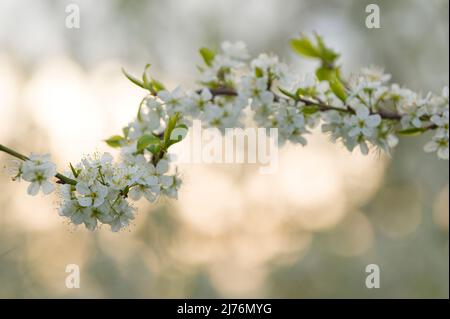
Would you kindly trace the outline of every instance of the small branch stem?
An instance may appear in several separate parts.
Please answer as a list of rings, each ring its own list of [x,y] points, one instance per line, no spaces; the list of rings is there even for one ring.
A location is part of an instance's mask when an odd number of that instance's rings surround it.
[[[30,159],[25,155],[21,154],[16,151],[1,144],[0,145],[0,151],[2,151],[6,153],[23,161],[26,161]],[[76,185],[77,181],[70,178],[60,173],[56,173],[55,176],[58,180],[57,183],[64,184]]]
[[[1,144],[0,145],[0,151],[2,151],[10,155],[20,159],[24,161],[28,160],[29,158],[24,155],[21,154]]]

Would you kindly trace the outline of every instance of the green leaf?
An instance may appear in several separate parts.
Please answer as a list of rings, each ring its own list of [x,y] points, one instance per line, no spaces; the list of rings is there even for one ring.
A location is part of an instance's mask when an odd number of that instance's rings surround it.
[[[258,79],[259,78],[263,77],[264,73],[264,72],[261,68],[257,67],[255,69],[255,75]]]
[[[188,130],[187,126],[184,124],[179,124],[181,125],[177,125],[172,131],[170,135],[170,137],[169,146],[170,146],[181,141],[182,140],[186,137]]]
[[[77,178],[80,172],[80,170],[76,170],[70,162],[69,164],[70,168],[75,178]]]
[[[302,96],[315,97],[316,93],[316,91],[314,87],[309,87],[311,88],[298,88],[296,91],[295,95],[298,96]]]
[[[301,110],[302,113],[308,115],[314,114],[318,112],[319,110],[318,106],[310,105],[306,105],[308,106],[303,106]]]
[[[301,37],[303,38],[296,39],[292,39],[290,43],[292,48],[297,54],[308,57],[319,58],[321,57],[320,51],[315,47],[307,37]]]
[[[160,143],[158,144],[153,144],[146,148],[149,151],[153,154],[155,155],[159,153],[161,150],[162,145]]]
[[[168,121],[167,126],[164,132],[164,145],[167,149],[168,146],[170,146],[170,137],[173,130],[176,126],[177,122],[179,118],[179,114],[178,112],[170,116]]]
[[[109,146],[114,148],[119,147],[121,146],[121,142],[125,139],[121,136],[119,135],[116,135],[112,136],[106,140],[105,141]]]
[[[298,100],[298,96],[297,96],[293,93],[289,92],[286,90],[280,87],[278,87],[279,91],[283,94],[290,98],[295,99],[293,100]]]
[[[158,92],[165,89],[165,87],[162,83],[158,81],[153,78],[151,80],[151,84],[152,86],[156,93],[157,92]]]
[[[205,47],[203,47],[199,49],[199,52],[203,59],[206,65],[210,66],[211,68],[212,64],[212,63],[215,57],[215,52]]]
[[[330,87],[334,94],[340,99],[344,102],[346,101],[347,97],[347,95],[345,87],[342,83],[338,78],[335,78],[329,81]]]
[[[419,135],[427,130],[423,128],[411,128],[407,129],[401,130],[397,132],[399,135],[408,136],[414,136]]]
[[[317,69],[316,74],[317,78],[321,81],[328,81],[330,88],[336,96],[340,99],[345,102],[347,95],[345,87],[342,82],[341,82],[339,73],[339,69],[335,68],[332,69],[324,67],[322,67]]]
[[[300,38],[291,40],[291,46],[296,53],[303,56],[313,58],[318,58],[322,60],[322,65],[333,65],[335,61],[339,56],[339,54],[330,48],[327,47],[324,42],[322,37],[315,33],[315,44],[307,37],[303,35]]]
[[[148,75],[147,74],[151,64],[147,64],[145,67],[142,77],[142,82],[145,89],[149,90],[152,95],[155,95],[160,91],[165,89],[165,86],[160,82],[153,78],[149,79]]]
[[[135,78],[126,72],[124,68],[122,68],[122,72],[131,82],[140,87],[146,89],[146,87],[145,87],[143,82]]]
[[[316,70],[316,76],[319,81],[328,81],[334,77],[334,69],[324,68],[326,67],[321,67]]]
[[[159,138],[151,134],[146,134],[142,136],[141,136],[137,142],[137,151],[140,152],[145,149],[149,147],[151,145],[160,144],[160,142],[161,142]]]
[[[147,74],[148,69],[150,68],[150,64],[147,64],[144,69],[144,71],[142,77],[143,82],[143,86],[152,93],[153,93],[153,88],[151,84],[148,79]]]
[[[321,58],[323,60],[328,64],[333,64],[335,60],[339,57],[339,54],[337,53],[333,50],[327,47],[326,46],[321,36],[317,34],[315,34],[319,52],[320,52]]]

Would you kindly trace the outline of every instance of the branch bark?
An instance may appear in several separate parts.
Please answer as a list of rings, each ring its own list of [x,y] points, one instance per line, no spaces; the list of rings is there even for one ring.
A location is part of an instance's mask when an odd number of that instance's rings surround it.
[[[0,145],[0,151],[2,151],[6,153],[23,161],[26,161],[30,159],[26,156],[16,151],[1,144]],[[56,173],[54,177],[58,179],[57,183],[61,184],[65,184],[76,185],[77,181],[66,176],[60,173]]]

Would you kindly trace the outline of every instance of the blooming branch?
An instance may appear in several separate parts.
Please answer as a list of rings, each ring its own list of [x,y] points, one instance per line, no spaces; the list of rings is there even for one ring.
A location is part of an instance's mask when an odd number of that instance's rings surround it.
[[[449,159],[449,93],[446,87],[440,95],[430,93],[425,96],[390,82],[390,75],[377,68],[364,68],[356,74],[344,78],[337,63],[339,54],[326,46],[322,38],[316,34],[313,38],[303,35],[291,41],[292,49],[300,55],[318,60],[320,64],[315,73],[300,77],[274,55],[264,53],[251,60],[244,43],[223,42],[221,53],[205,48],[199,49],[205,65],[200,66],[200,89],[184,91],[179,87],[169,90],[160,82],[149,76],[149,65],[146,66],[141,77],[137,78],[122,70],[130,81],[148,92],[140,102],[135,119],[124,127],[121,133],[105,140],[108,145],[120,149],[120,158],[115,162],[109,153],[88,155],[75,165],[69,164],[69,170],[63,174],[56,172],[56,165],[50,161],[49,155],[32,154],[28,157],[0,144],[0,150],[20,159],[11,170],[14,180],[24,179],[29,182],[28,193],[35,196],[41,189],[45,195],[56,189],[49,179],[56,177],[61,197],[60,215],[65,217],[75,224],[83,224],[92,231],[100,224],[108,224],[114,232],[127,226],[134,217],[135,210],[130,202],[144,198],[153,203],[161,196],[177,198],[181,180],[168,155],[169,148],[182,140],[194,119],[200,119],[205,127],[214,127],[220,130],[243,126],[244,109],[250,107],[253,121],[261,127],[278,129],[279,143],[307,144],[307,135],[316,127],[320,126],[322,132],[330,135],[332,141],[340,141],[350,152],[358,147],[363,154],[368,154],[370,149],[378,148],[389,154],[398,143],[400,135],[415,135],[433,131],[434,135],[424,147],[425,152],[436,153],[439,159]]]

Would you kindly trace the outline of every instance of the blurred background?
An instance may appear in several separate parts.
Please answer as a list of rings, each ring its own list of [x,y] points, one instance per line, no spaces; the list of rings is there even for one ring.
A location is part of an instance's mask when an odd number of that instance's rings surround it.
[[[107,226],[93,233],[65,222],[57,213],[58,195],[30,197],[26,193],[26,183],[12,183],[5,169],[10,157],[0,153],[0,297],[5,298],[90,298],[279,297],[294,298],[449,298],[449,164],[421,151],[429,136],[404,138],[390,159],[375,153],[367,157],[348,153],[342,146],[330,144],[319,132],[309,138],[308,148],[286,146],[281,150],[279,171],[272,175],[260,175],[252,165],[181,165],[184,183],[178,201],[162,200],[154,205],[138,202],[139,213],[133,225],[121,233],[112,233]],[[31,152],[50,152],[60,168],[79,160],[83,154],[109,150],[101,141],[117,132],[133,118],[144,92],[132,86],[119,72],[122,65],[133,73],[141,72],[146,63],[152,63],[152,75],[171,88],[179,84],[188,89],[195,88],[196,65],[201,63],[197,49],[201,46],[217,48],[223,40],[244,40],[253,55],[262,51],[276,53],[300,73],[310,72],[316,66],[289,51],[288,40],[301,32],[318,31],[334,49],[342,53],[344,75],[368,65],[384,66],[395,81],[422,92],[440,92],[449,77],[448,0],[353,1],[271,0],[96,1],[0,0],[0,142],[27,154]],[[370,3],[379,4],[381,11],[381,29],[367,29],[365,6]],[[81,289],[66,289],[66,264],[79,264],[81,272]],[[381,285],[380,289],[367,289],[365,267],[373,262],[381,268]],[[79,30],[65,28],[66,6],[71,3],[79,5],[81,17]]]

